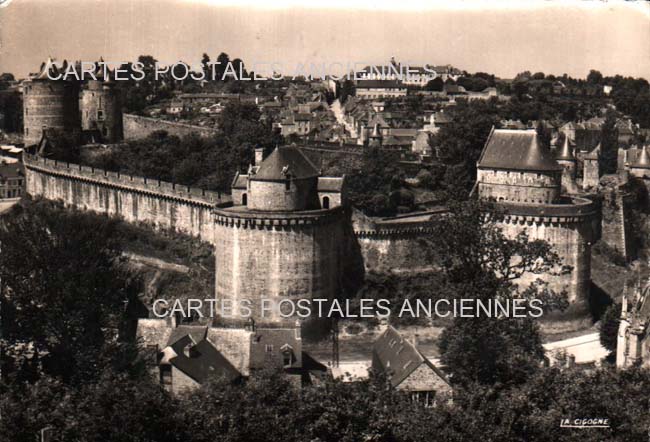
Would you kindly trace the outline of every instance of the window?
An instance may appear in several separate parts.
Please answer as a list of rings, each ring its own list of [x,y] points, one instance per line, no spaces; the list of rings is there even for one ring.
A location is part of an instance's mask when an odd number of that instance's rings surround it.
[[[98,120],[102,120],[104,119],[104,115],[102,110],[98,110],[97,113],[97,118]]]
[[[291,366],[293,361],[292,354],[290,351],[287,351],[283,353],[283,365],[286,367]]]
[[[329,209],[330,207],[330,200],[328,196],[324,196],[323,199],[322,205],[323,209]]]
[[[291,184],[290,180],[286,180],[285,183],[285,190],[288,191],[290,190]]]
[[[163,385],[172,385],[172,369],[171,365],[161,365],[160,368],[160,383]]]
[[[244,193],[242,195],[242,205],[247,206],[247,195],[248,194]]]
[[[273,352],[274,348],[272,344],[266,344],[265,349],[266,352],[268,353]]]

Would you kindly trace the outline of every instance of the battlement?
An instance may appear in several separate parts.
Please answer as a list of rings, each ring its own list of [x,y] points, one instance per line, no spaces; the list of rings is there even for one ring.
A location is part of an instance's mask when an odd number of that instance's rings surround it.
[[[54,176],[63,176],[68,178],[106,187],[149,195],[210,208],[217,204],[227,201],[229,197],[218,192],[176,184],[149,178],[122,174],[116,172],[75,164],[63,162],[25,153],[23,153],[23,161],[26,169]]]
[[[222,226],[231,227],[251,228],[272,227],[278,228],[290,226],[301,226],[327,224],[335,220],[339,220],[345,209],[341,206],[328,209],[310,210],[294,212],[267,212],[250,210],[242,206],[235,206],[227,208],[214,208],[214,219],[215,223]]]
[[[572,223],[583,223],[590,219],[599,215],[599,205],[594,201],[584,198],[575,197],[570,199],[566,204],[540,204],[532,205],[499,201],[496,206],[503,211],[503,220],[506,222],[517,222],[565,224]]]

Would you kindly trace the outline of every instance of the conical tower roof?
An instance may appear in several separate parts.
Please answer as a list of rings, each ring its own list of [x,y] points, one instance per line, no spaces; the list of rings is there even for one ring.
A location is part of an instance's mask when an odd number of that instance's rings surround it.
[[[576,161],[575,155],[574,157],[573,153],[573,149],[569,137],[565,135],[563,144],[556,158],[557,160],[572,161]]]
[[[59,68],[55,65],[54,61],[51,57],[47,57],[49,58],[44,62],[41,65],[38,73],[32,76],[31,80],[50,80],[51,78],[55,78],[64,73],[67,67],[67,61],[64,60],[63,64],[61,68]]]
[[[647,151],[647,147],[644,145],[641,150],[635,162],[634,162],[632,166],[633,168],[637,168],[650,169],[650,157]]]

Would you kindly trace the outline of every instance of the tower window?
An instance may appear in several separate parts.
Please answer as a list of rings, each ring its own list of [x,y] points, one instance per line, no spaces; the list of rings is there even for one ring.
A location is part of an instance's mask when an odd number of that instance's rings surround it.
[[[246,206],[247,204],[247,195],[248,194],[244,193],[242,195],[242,205]]]
[[[103,120],[104,118],[104,114],[102,110],[98,110],[97,113],[97,119],[99,120]]]
[[[329,209],[330,205],[330,200],[328,196],[324,196],[326,197],[323,197],[323,201],[322,203],[323,209]]]
[[[268,344],[265,346],[265,350],[268,354],[269,353],[273,352],[274,348],[272,344]]]

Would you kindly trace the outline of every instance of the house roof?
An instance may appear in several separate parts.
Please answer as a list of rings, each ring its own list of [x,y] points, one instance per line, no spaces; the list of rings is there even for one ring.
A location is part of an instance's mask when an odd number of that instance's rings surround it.
[[[292,146],[282,146],[277,148],[263,160],[257,172],[251,179],[258,180],[283,180],[287,178],[282,172],[284,168],[288,166],[289,172],[292,178],[296,179],[300,179],[312,177],[317,177],[319,174],[318,170],[299,148]]]
[[[344,177],[318,177],[318,184],[317,188],[318,192],[336,192],[340,193],[343,187],[344,181]]]
[[[390,381],[392,386],[396,387],[400,384],[414,371],[423,364],[427,365],[440,377],[446,382],[448,382],[445,375],[432,363],[410,342],[402,337],[392,326],[388,326],[384,332],[375,342],[373,348],[373,368],[390,372]]]
[[[539,141],[535,130],[509,130],[499,129],[491,132],[478,162],[478,168],[518,170],[523,171],[559,171],[563,168],[556,162],[550,150],[542,145]]]
[[[238,172],[237,172],[234,179],[231,187],[235,189],[246,189],[247,187],[248,176],[246,174],[242,174]]]
[[[206,381],[210,376],[222,376],[230,382],[242,376],[230,363],[208,340],[204,339],[194,345],[189,335],[185,335],[172,347],[177,355],[170,359],[170,363],[175,367],[197,382],[202,383]],[[186,356],[183,350],[187,345],[191,345],[190,356]]]
[[[3,161],[0,164],[0,178],[15,178],[19,177],[24,176],[24,166],[20,163],[10,163]]]
[[[199,342],[205,338],[207,333],[207,327],[198,325],[180,325],[174,328],[173,328],[171,332],[167,342],[167,346],[174,346],[175,343],[186,336],[190,336],[195,343]]]
[[[396,80],[358,80],[356,87],[358,89],[406,89]]]

